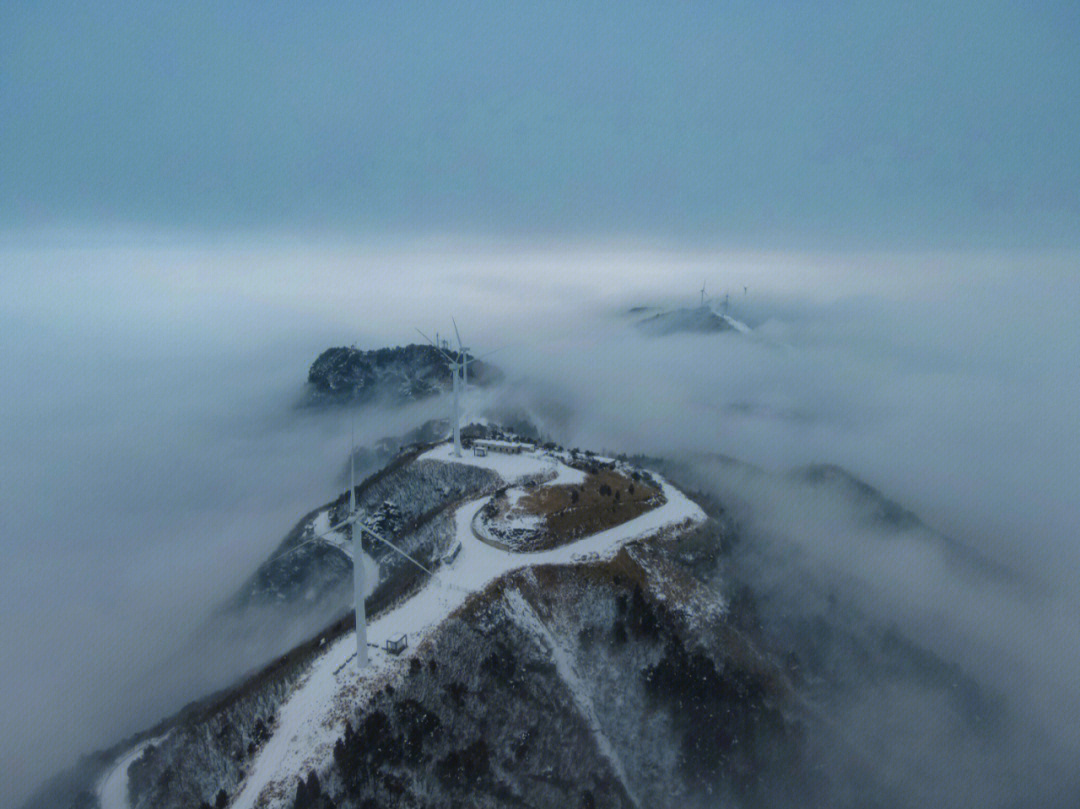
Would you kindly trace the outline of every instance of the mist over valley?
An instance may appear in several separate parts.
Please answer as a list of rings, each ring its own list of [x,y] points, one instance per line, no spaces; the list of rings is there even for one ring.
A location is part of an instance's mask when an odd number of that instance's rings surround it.
[[[308,365],[329,345],[382,346],[412,344],[417,323],[431,331],[452,313],[478,355],[492,349],[503,380],[469,391],[465,418],[515,418],[562,445],[662,459],[659,469],[738,521],[739,546],[712,584],[719,597],[731,598],[733,581],[751,589],[764,633],[789,652],[807,620],[912,644],[942,672],[922,690],[900,675],[894,687],[866,661],[838,654],[826,670],[846,696],[828,708],[852,746],[872,745],[901,797],[915,768],[923,774],[916,795],[936,800],[984,786],[984,800],[1004,805],[1033,789],[1048,804],[1065,794],[1078,737],[1066,718],[1077,703],[1074,592],[1076,511],[1067,493],[1076,471],[1075,387],[1064,348],[1078,339],[1066,307],[1076,280],[1069,258],[1028,258],[1022,276],[995,257],[867,257],[865,266],[815,270],[806,257],[555,251],[349,253],[323,249],[208,251],[174,249],[59,251],[43,262],[12,252],[4,299],[15,408],[5,423],[6,554],[5,635],[17,651],[5,666],[5,759],[42,778],[91,748],[107,746],[284,651],[288,644],[223,648],[180,656],[190,637],[271,552],[299,516],[339,493],[352,428],[361,447],[447,417],[446,392],[407,403],[302,406]],[[694,309],[701,277],[748,292],[728,304],[750,331],[642,333],[623,314],[632,304]],[[238,293],[246,265],[283,269],[256,302]],[[970,689],[980,721],[934,707],[957,688]],[[904,269],[905,288],[870,291],[876,261]],[[104,295],[124,287],[107,316],[80,306],[88,288]],[[134,294],[116,263],[134,260],[162,268],[144,273]],[[957,283],[962,272],[981,260],[988,281],[976,287]],[[389,256],[403,269],[391,281],[366,270]],[[525,288],[492,279],[511,267],[513,277],[545,276]],[[308,270],[300,277],[285,272],[300,254]]]

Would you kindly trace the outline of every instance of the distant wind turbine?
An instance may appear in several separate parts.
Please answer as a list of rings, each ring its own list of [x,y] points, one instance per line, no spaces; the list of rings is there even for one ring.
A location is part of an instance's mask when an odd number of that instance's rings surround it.
[[[455,333],[458,343],[458,355],[460,359],[462,373],[461,388],[464,393],[467,385],[467,372],[469,360],[468,348],[463,346],[456,322],[452,316],[452,322],[454,326]]]
[[[480,357],[471,357],[468,353],[469,349],[464,346],[456,322],[452,316],[452,321],[458,344],[456,356],[446,352],[450,350],[445,344],[441,347],[419,329],[415,330],[436,349],[447,362],[451,369],[453,384],[452,413],[453,453],[455,457],[461,457],[460,428],[460,396],[464,390],[467,379],[467,369],[470,362],[474,363],[501,350],[504,346],[486,353]]]
[[[460,376],[464,365],[462,356],[460,352],[456,358],[449,355],[444,350],[421,331],[417,329],[418,333],[422,336],[440,353],[450,366],[452,377],[453,394],[452,403],[452,413],[453,453],[455,457],[461,457],[460,430],[459,418],[460,410]],[[458,335],[459,347],[460,345],[460,335]],[[455,333],[457,328],[455,323]]]

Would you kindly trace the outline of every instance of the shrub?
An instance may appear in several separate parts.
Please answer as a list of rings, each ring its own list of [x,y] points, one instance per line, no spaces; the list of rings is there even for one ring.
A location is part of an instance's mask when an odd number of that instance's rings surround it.
[[[438,765],[438,773],[441,780],[448,784],[462,788],[470,785],[489,771],[490,752],[484,739],[479,739],[460,751],[453,751],[440,761]]]

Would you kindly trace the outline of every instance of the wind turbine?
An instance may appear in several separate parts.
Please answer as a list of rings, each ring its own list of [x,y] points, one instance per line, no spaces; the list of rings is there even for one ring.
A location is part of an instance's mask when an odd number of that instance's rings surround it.
[[[462,377],[461,386],[463,392],[467,383],[468,349],[463,346],[459,331],[456,325],[456,321],[452,316],[452,321],[458,343],[458,355],[461,365]]]
[[[456,457],[461,457],[459,414],[460,410],[459,391],[459,379],[463,364],[460,352],[457,358],[453,358],[419,329],[415,329],[422,336],[440,353],[450,366],[453,386],[452,421],[453,439],[454,449],[452,454]]]
[[[461,373],[461,382],[460,389],[462,394],[466,392],[467,378],[467,371],[469,363],[488,357],[502,349],[502,347],[485,353],[479,357],[470,357],[468,353],[469,349],[463,345],[458,328],[456,324],[456,320],[452,317],[452,321],[458,345],[458,362]],[[457,409],[455,405],[455,422],[458,422]],[[455,447],[459,450],[458,442],[455,438]]]
[[[350,472],[349,511],[346,518],[321,533],[310,538],[282,553],[271,558],[268,563],[282,558],[311,543],[321,540],[349,525],[353,551],[354,591],[356,622],[356,664],[360,670],[368,665],[367,623],[365,601],[367,590],[367,571],[364,563],[365,555],[362,548],[361,539],[364,532],[385,545],[427,574],[439,581],[438,576],[430,569],[374,530],[361,519],[361,512],[356,502],[356,493],[354,463],[355,451],[350,453]]]
[[[473,363],[491,356],[507,347],[506,344],[476,357],[469,355],[470,348],[463,346],[456,324],[456,321],[452,318],[456,336],[458,341],[458,352],[461,359],[462,379],[462,384],[461,389],[463,394],[465,393],[468,379],[468,367],[470,363]]]
[[[705,290],[705,280],[703,283],[700,293],[700,306],[704,308]]]
[[[470,359],[468,354],[469,348],[461,346],[459,337],[459,353],[462,359],[462,381],[461,386],[463,394],[466,390],[468,381],[468,366]]]
[[[455,334],[458,344],[456,356],[452,356],[443,349],[451,350],[445,340],[442,347],[418,329],[415,330],[436,349],[448,363],[451,369],[453,384],[452,417],[453,441],[453,455],[461,458],[460,427],[460,396],[467,378],[467,366],[470,361],[474,362],[502,350],[505,346],[486,353],[480,357],[470,358],[467,353],[468,349],[463,345],[456,322],[452,317]]]
[[[358,668],[362,669],[368,665],[367,623],[365,602],[367,591],[367,580],[361,539],[364,532],[386,545],[410,562],[433,577],[437,578],[431,570],[375,531],[360,518],[361,511],[357,508],[353,455],[350,455],[350,466],[349,513],[345,519],[314,539],[318,539],[347,525],[349,526],[353,550],[354,591],[356,622],[356,640],[357,644],[356,659]]]

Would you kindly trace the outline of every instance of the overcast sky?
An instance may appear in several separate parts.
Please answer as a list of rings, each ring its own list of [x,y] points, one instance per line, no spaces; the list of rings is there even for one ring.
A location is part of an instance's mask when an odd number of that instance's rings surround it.
[[[1075,2],[785,2],[645,3],[365,2],[11,2],[0,6],[0,231],[106,226],[162,229],[383,232],[642,236],[760,247],[1072,247],[1080,243],[1080,12]]]

